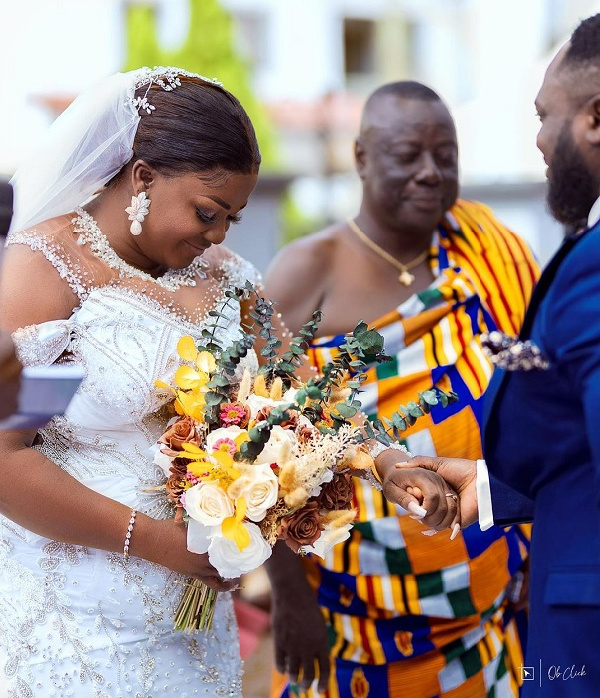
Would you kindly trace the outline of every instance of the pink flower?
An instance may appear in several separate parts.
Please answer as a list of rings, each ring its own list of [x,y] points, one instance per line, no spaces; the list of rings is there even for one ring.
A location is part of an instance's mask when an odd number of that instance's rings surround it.
[[[228,438],[221,438],[216,441],[213,446],[213,451],[222,451],[227,452],[233,457],[237,451],[237,447],[236,443],[232,440]]]
[[[192,486],[197,484],[202,481],[201,480],[201,479],[188,470],[186,474],[186,479],[190,482]]]
[[[230,403],[226,403],[221,406],[220,419],[222,425],[227,426],[235,425],[244,428],[248,423],[250,415],[249,409],[240,402],[234,402]]]

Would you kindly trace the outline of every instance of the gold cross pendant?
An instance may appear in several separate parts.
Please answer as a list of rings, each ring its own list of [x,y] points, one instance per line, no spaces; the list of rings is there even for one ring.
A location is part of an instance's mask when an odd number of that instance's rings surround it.
[[[407,287],[411,285],[415,281],[415,276],[408,271],[404,269],[398,277],[398,281],[402,284]]]

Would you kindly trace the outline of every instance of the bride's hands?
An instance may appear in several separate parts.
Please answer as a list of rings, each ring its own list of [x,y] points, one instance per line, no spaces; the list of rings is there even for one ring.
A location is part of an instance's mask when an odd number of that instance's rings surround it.
[[[223,579],[209,561],[208,554],[196,554],[187,550],[187,534],[186,525],[172,520],[155,520],[138,514],[136,524],[132,534],[130,551],[132,555],[139,556],[166,567],[185,576],[198,579],[216,591],[231,591],[239,586],[239,579]],[[138,540],[136,546],[136,535]]]
[[[476,487],[476,462],[468,459],[419,456],[414,456],[406,463],[397,465],[396,468],[412,470],[416,466],[427,471],[437,473],[458,494],[460,501],[459,519],[461,528],[465,528],[478,520],[478,511]],[[444,527],[435,523],[434,519],[427,516],[423,518],[423,522],[438,530]]]
[[[398,463],[398,451],[390,449],[381,453],[376,460],[376,467],[381,477],[384,496],[390,501],[399,505],[413,514],[413,518],[417,518],[432,529],[440,530],[446,528],[452,528],[452,539],[459,532],[461,520],[459,498],[453,488],[432,468],[428,469],[416,467],[410,463]]]

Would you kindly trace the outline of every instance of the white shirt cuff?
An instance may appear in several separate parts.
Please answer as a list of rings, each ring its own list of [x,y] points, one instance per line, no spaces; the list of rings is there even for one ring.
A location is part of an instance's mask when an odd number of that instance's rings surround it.
[[[478,504],[479,526],[482,531],[488,530],[494,524],[491,491],[487,466],[484,460],[479,459],[476,463],[476,488]]]

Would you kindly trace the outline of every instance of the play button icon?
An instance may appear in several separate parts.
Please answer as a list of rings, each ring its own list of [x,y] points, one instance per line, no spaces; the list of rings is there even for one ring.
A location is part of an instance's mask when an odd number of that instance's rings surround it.
[[[522,681],[534,680],[535,676],[534,667],[530,666],[520,666],[521,678]]]

